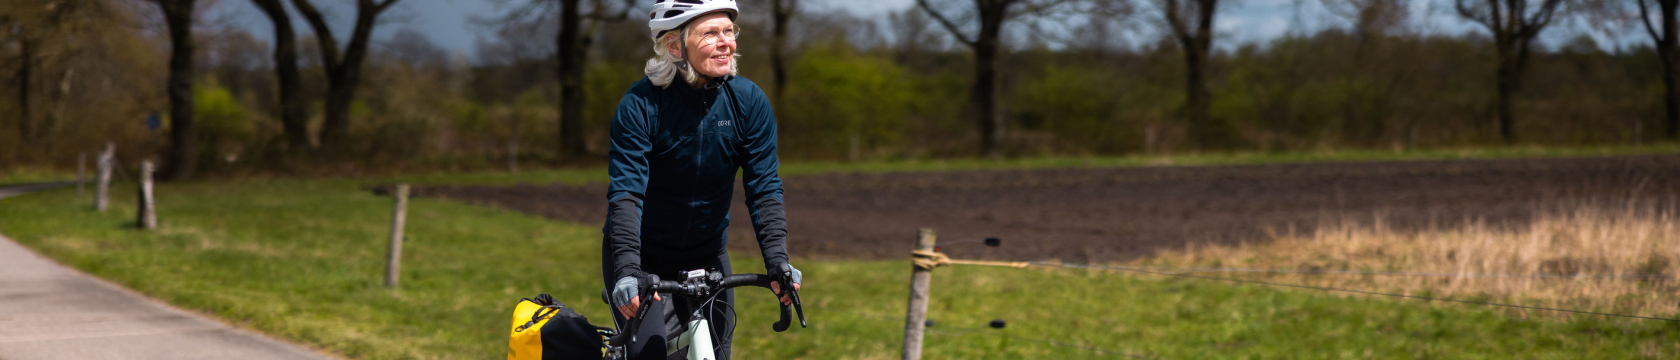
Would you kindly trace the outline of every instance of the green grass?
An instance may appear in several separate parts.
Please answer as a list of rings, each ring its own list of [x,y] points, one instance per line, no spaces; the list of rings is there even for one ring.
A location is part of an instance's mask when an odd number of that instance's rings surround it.
[[[59,171],[52,169],[33,167],[14,167],[0,171],[0,185],[11,184],[32,183],[62,181],[74,181],[76,174],[73,168],[68,172]],[[91,168],[86,176],[93,177]]]
[[[1247,165],[1301,163],[1491,159],[1544,158],[1669,154],[1680,153],[1680,144],[1663,143],[1642,146],[1560,147],[1520,146],[1406,151],[1344,150],[1313,152],[1236,152],[1191,154],[1108,156],[1059,156],[1003,158],[925,159],[886,159],[855,162],[786,162],[781,165],[780,174],[790,176],[830,173],[866,173],[1067,168],[1096,168],[1162,166]],[[529,184],[577,184],[606,181],[605,168],[598,166],[560,169],[537,169],[511,173],[494,171],[458,173],[424,173],[365,177],[360,180],[372,183],[404,182],[416,184],[473,184],[496,185]]]
[[[179,306],[206,313],[271,334],[353,358],[497,358],[503,356],[512,307],[519,298],[547,292],[600,323],[608,311],[599,301],[599,225],[561,223],[504,211],[430,199],[415,199],[411,204],[401,290],[381,287],[391,201],[360,190],[361,180],[274,180],[227,183],[164,184],[157,189],[162,229],[154,233],[134,231],[131,198],[115,196],[112,210],[100,215],[68,188],[0,201],[0,232],[59,261]],[[1021,340],[1040,339],[1171,359],[1332,358],[1576,359],[1595,358],[1674,358],[1680,355],[1680,323],[1575,316],[1559,320],[1473,306],[1337,296],[1314,292],[1083,271],[956,267],[935,271],[930,315],[941,332],[927,335],[926,358],[1092,358],[1100,353]],[[767,290],[740,292],[737,358],[897,358],[910,268],[906,261],[796,261],[808,278],[804,296],[811,327],[777,334],[768,329],[777,316]],[[760,272],[757,258],[736,256],[737,272]],[[1010,322],[1002,331],[983,327],[992,318]]]

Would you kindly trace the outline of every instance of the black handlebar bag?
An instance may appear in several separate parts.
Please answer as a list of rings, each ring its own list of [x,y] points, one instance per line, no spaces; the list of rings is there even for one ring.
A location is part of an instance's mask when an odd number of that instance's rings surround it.
[[[604,357],[604,338],[586,318],[560,303],[547,294],[539,294],[535,300],[529,298],[523,299],[517,304],[512,316],[508,360],[600,359]]]

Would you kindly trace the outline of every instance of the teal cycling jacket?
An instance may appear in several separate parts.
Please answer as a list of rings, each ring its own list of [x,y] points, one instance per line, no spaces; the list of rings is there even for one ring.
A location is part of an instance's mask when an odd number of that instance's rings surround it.
[[[767,95],[755,84],[744,77],[732,76],[712,87],[697,89],[678,79],[662,89],[645,78],[633,84],[620,101],[610,127],[608,218],[603,230],[603,275],[608,284],[626,276],[641,276],[643,261],[677,264],[713,261],[726,253],[728,216],[736,172],[741,172],[746,202],[767,268],[786,261],[786,222],[781,181],[778,176],[776,122]]]

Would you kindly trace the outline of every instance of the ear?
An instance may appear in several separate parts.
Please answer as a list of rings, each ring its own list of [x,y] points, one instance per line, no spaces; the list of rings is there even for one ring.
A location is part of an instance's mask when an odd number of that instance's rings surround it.
[[[668,54],[672,54],[680,59],[686,60],[686,55],[682,51],[681,36],[667,35],[670,39],[679,41],[662,41],[666,48]],[[681,31],[680,29],[675,31]]]

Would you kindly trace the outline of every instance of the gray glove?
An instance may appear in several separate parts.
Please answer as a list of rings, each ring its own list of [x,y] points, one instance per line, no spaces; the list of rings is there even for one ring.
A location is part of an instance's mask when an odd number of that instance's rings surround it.
[[[792,282],[796,284],[801,284],[802,273],[796,268],[795,268],[789,263],[789,267],[792,271]]]
[[[639,282],[634,276],[626,276],[617,281],[611,295],[611,299],[614,306],[624,306],[630,304],[631,300],[638,295]],[[799,275],[795,275],[796,280]]]
[[[791,273],[791,277],[792,283],[797,284],[801,284],[802,273],[798,269],[793,267],[790,263],[783,262],[777,265],[773,265],[767,272],[773,273],[769,275],[775,276],[779,275],[776,269],[780,267],[780,265],[787,265],[787,266]]]

